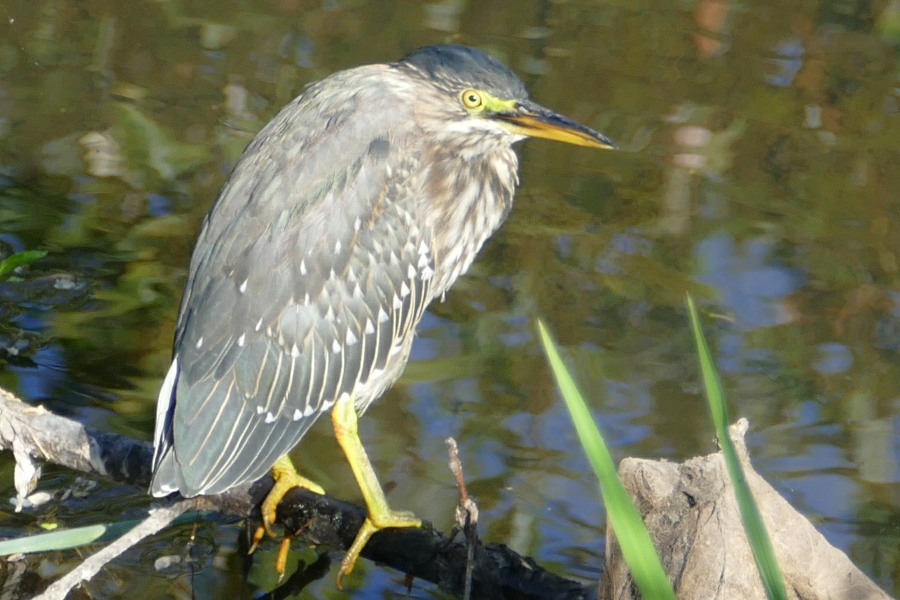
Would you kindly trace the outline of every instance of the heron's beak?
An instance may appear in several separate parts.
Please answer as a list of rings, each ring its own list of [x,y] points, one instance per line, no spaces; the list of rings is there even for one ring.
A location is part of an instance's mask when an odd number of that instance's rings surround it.
[[[545,138],[577,145],[605,149],[616,149],[617,145],[604,135],[577,122],[534,103],[528,102],[518,102],[513,110],[495,113],[495,118],[504,123],[509,130],[520,135]]]

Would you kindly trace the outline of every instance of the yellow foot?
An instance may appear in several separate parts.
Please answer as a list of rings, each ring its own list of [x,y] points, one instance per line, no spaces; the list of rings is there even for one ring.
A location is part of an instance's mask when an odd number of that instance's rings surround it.
[[[344,576],[352,573],[356,562],[365,546],[373,535],[382,529],[392,527],[408,527],[417,528],[422,526],[422,522],[410,512],[404,511],[391,511],[386,515],[379,515],[381,524],[377,525],[372,521],[372,515],[366,518],[353,543],[344,556],[337,577],[337,588],[342,590],[342,580]]]
[[[324,491],[320,486],[298,474],[290,460],[287,456],[283,456],[272,466],[272,473],[275,483],[261,506],[262,523],[256,530],[253,536],[249,553],[254,552],[259,543],[267,533],[272,537],[278,537],[273,527],[276,519],[277,507],[288,491],[296,487],[301,487],[323,495]],[[285,536],[282,541],[276,561],[276,571],[280,578],[283,576],[291,537]]]
[[[337,587],[341,589],[343,576],[350,574],[361,552],[373,534],[384,528],[421,527],[422,522],[411,513],[404,511],[395,511],[390,508],[363,446],[358,436],[358,419],[353,400],[345,396],[337,402],[332,412],[332,421],[336,437],[346,456],[367,504],[369,514],[342,562],[337,578]]]

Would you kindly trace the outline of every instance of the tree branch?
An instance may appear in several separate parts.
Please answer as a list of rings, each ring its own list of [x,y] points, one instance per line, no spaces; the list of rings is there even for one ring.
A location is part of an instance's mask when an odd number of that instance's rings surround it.
[[[51,584],[44,592],[34,598],[34,600],[64,600],[72,589],[84,581],[88,581],[95,575],[109,562],[138,543],[145,538],[156,533],[168,525],[184,512],[197,508],[197,500],[192,499],[180,501],[168,506],[152,510],[148,518],[97,552],[86,559],[76,568]]]
[[[140,488],[143,493],[149,487],[152,450],[151,444],[119,435],[99,431],[25,403],[0,388],[0,450],[17,448],[17,464],[23,451],[33,458]],[[421,529],[390,529],[377,533],[366,546],[362,555],[461,596],[466,581],[467,549],[464,543],[426,526]],[[583,599],[596,594],[595,590],[546,571],[529,558],[523,557],[501,544],[489,544],[476,547],[472,583],[472,598]],[[288,493],[278,508],[278,522],[303,541],[338,549],[348,549],[367,514],[365,508],[296,488]],[[251,515],[272,486],[272,478],[266,477],[253,484],[240,486],[220,495],[205,497],[202,508],[245,517]],[[19,494],[27,493],[16,484]]]

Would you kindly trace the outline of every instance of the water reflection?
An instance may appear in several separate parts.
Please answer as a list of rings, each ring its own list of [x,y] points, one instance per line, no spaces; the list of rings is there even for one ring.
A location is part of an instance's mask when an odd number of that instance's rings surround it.
[[[124,4],[95,0],[86,5],[48,1],[4,5],[5,34],[0,41],[0,234],[17,249],[42,248],[51,251],[29,273],[69,272],[90,280],[95,289],[86,305],[50,311],[25,304],[6,317],[11,324],[49,340],[25,367],[8,360],[0,385],[98,426],[150,437],[156,390],[168,364],[173,322],[191,246],[200,222],[241,149],[264,122],[309,81],[357,63],[394,59],[415,46],[450,39],[485,47],[523,75],[536,99],[612,135],[626,150],[602,155],[537,141],[521,147],[523,184],[510,219],[464,280],[427,315],[403,382],[362,423],[378,471],[395,484],[392,500],[447,528],[456,499],[442,438],[457,436],[473,492],[484,509],[484,538],[509,543],[567,575],[592,580],[600,566],[603,511],[534,339],[533,318],[544,317],[562,342],[617,454],[681,459],[713,449],[681,299],[687,289],[705,302],[708,326],[735,414],[751,418],[750,444],[758,470],[885,588],[897,595],[900,456],[898,241],[898,111],[895,7],[795,7],[771,2],[740,9],[725,0],[702,0],[689,9],[620,7],[614,3],[432,3],[413,8],[401,3],[233,3],[226,12],[215,2]],[[181,548],[187,529],[170,532],[124,560],[93,587],[99,597],[130,593],[214,597],[237,589],[236,526],[203,526],[203,569],[186,568],[160,583],[149,558]],[[297,452],[325,465],[309,473],[341,497],[356,492],[329,434],[316,430]],[[402,587],[397,575],[366,565],[356,582],[369,596],[390,595]],[[86,508],[69,512],[72,525],[108,517]],[[254,586],[272,585],[262,568],[265,552],[253,572]],[[322,597],[334,594],[329,576],[311,590]],[[50,559],[69,569],[78,559],[67,553]],[[136,511],[148,500],[122,493]]]

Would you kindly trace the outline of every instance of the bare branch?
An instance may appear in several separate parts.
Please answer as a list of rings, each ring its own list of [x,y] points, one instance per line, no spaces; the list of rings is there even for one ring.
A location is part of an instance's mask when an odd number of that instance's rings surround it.
[[[149,486],[152,448],[149,443],[93,429],[25,403],[0,388],[0,450],[10,450],[19,443],[33,458],[138,487],[144,492]],[[427,526],[423,529],[388,529],[375,534],[361,554],[366,558],[392,567],[413,577],[433,583],[461,597],[466,577],[467,546]],[[596,594],[591,589],[546,571],[529,558],[520,556],[504,545],[492,544],[479,546],[472,574],[472,598],[535,598],[583,599]],[[349,548],[366,515],[365,508],[304,490],[294,489],[286,495],[278,508],[279,523],[303,541],[337,549]],[[240,486],[220,495],[203,498],[204,509],[246,517],[258,512],[258,505],[272,487],[272,478],[266,477],[251,485]]]
[[[197,500],[192,499],[177,502],[169,506],[152,510],[147,518],[129,531],[85,560],[76,568],[52,584],[41,594],[35,597],[34,600],[64,600],[73,589],[83,581],[88,581],[99,572],[101,568],[145,538],[156,533],[161,530],[186,511],[199,508]]]

